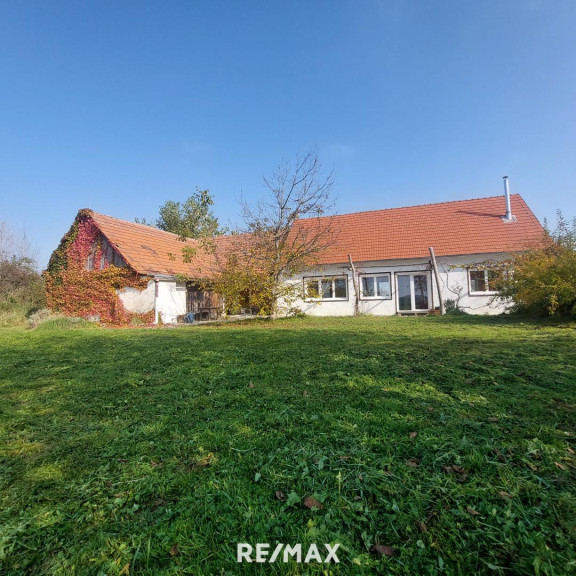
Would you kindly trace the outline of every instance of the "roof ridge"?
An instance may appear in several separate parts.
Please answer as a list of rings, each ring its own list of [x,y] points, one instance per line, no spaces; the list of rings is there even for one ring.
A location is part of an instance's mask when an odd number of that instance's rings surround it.
[[[130,221],[107,215],[102,213],[96,212],[92,210],[92,215],[101,216],[124,224],[128,224],[145,229],[145,230],[159,233],[163,235],[167,235],[171,237],[175,237],[176,239],[180,240],[180,235],[167,231],[163,230],[152,225],[144,224]],[[184,242],[191,240],[199,240],[196,238],[186,237]]]
[[[449,204],[461,203],[482,200],[487,200],[496,198],[500,198],[504,199],[504,195],[502,194],[491,196],[454,200],[439,202],[433,202],[413,205],[396,207],[385,208],[369,210],[349,212],[339,214],[335,214],[331,216],[321,216],[320,218],[328,218],[341,217],[361,214],[365,214],[398,210],[403,210],[431,206],[437,206]],[[510,197],[519,197],[524,201],[520,193],[513,193]],[[309,220],[318,218],[319,217],[311,217],[303,218],[300,220]]]
[[[436,206],[459,203],[470,202],[480,200],[487,200],[497,198],[504,198],[503,194],[490,196],[438,202],[432,202],[413,205],[366,210],[347,212],[340,214],[336,214],[329,216],[321,216],[320,218],[327,218],[340,217],[381,212],[419,208],[429,206]],[[144,224],[111,216],[89,209],[93,215],[101,216],[124,223],[128,223],[138,227],[142,227],[147,230],[151,230],[179,238],[181,237],[174,233],[163,230],[152,225]],[[510,197],[518,197],[523,200],[522,196],[518,193],[513,193]],[[318,218],[319,217],[307,217],[300,220],[309,220]],[[234,234],[224,234],[221,236],[234,236]],[[195,238],[185,238],[188,240]]]

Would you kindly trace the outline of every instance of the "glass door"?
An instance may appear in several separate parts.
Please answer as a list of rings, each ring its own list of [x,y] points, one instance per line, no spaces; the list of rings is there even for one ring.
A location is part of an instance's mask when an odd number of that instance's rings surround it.
[[[427,275],[411,273],[409,274],[397,274],[398,311],[417,311],[429,309],[429,297]]]

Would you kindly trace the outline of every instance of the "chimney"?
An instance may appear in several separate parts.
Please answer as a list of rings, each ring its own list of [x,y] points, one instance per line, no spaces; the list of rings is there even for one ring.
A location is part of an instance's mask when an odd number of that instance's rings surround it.
[[[504,182],[505,194],[506,210],[506,214],[501,218],[506,222],[512,222],[516,221],[516,217],[512,214],[511,209],[511,205],[509,185],[509,180],[507,175],[503,177]]]

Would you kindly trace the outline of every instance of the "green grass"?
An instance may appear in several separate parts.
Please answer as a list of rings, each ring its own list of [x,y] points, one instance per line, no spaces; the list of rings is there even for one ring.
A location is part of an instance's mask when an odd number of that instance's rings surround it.
[[[11,328],[0,329],[0,571],[1,575],[336,574],[529,574],[564,575],[576,573],[576,458],[571,450],[576,450],[576,330],[574,324],[557,325],[498,318],[364,318],[302,319],[169,329],[106,330],[93,328],[28,330]],[[339,544],[339,564],[236,564],[236,543]],[[377,543],[396,548],[395,556],[380,555],[371,548]],[[302,504],[308,495],[323,503],[323,508],[310,510]]]

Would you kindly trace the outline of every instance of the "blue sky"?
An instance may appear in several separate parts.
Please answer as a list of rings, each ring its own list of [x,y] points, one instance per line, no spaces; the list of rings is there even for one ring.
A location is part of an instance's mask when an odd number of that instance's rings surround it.
[[[273,172],[279,161],[314,147],[326,169],[335,169],[336,209],[340,213],[502,194],[502,175],[509,175],[512,192],[521,193],[538,217],[553,220],[558,207],[569,217],[576,216],[576,5],[573,0],[509,0],[253,1],[33,1],[0,3],[0,218],[18,232],[25,231],[38,249],[38,262],[43,267],[80,208],[87,207],[122,219],[155,218],[159,206],[168,199],[183,200],[199,186],[213,192],[216,214],[224,224],[239,221],[238,199],[252,200],[266,193],[261,178]]]

